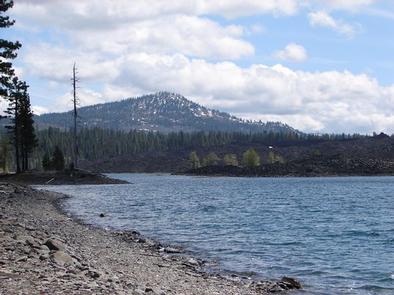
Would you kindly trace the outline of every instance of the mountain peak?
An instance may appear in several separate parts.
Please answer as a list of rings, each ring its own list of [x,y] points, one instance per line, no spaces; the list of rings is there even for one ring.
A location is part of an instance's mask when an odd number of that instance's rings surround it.
[[[240,132],[277,132],[294,133],[299,132],[287,125],[279,122],[269,122],[265,123],[252,121],[246,121],[231,115],[227,113],[207,108],[186,98],[180,94],[164,91],[119,101],[84,107],[79,109],[80,122],[80,127],[91,128],[97,127],[107,129],[126,130],[144,130],[166,132],[189,131],[224,131],[231,132],[235,131]],[[40,128],[51,126],[62,128],[70,128],[72,123],[71,116],[71,111],[66,113],[46,114],[36,117],[35,121]]]

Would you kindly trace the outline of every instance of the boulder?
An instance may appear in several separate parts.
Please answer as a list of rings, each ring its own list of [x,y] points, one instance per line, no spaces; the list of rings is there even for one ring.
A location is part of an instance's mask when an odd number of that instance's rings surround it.
[[[293,278],[287,277],[282,277],[281,281],[279,282],[278,283],[279,286],[286,290],[297,289],[301,289],[302,287],[300,283],[301,282],[299,282]]]
[[[43,244],[46,245],[50,250],[59,251],[64,251],[66,247],[62,242],[56,239],[51,239],[53,238],[49,239]]]
[[[165,249],[164,247],[164,252],[171,254],[175,254],[182,253],[182,250],[177,248],[171,247],[166,247]]]
[[[51,255],[52,260],[57,264],[61,266],[66,266],[75,264],[74,263],[74,261],[72,257],[63,251],[57,251]]]

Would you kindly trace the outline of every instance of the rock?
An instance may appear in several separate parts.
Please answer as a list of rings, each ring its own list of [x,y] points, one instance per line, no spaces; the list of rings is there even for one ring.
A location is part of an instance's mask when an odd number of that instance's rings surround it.
[[[40,244],[37,240],[30,236],[28,236],[25,241],[26,245],[28,245],[33,248],[40,248]]]
[[[182,252],[181,249],[170,247],[166,247],[165,249],[164,247],[164,252],[171,254],[177,254]]]
[[[27,261],[28,257],[27,256],[23,256],[19,258],[15,261],[18,262],[23,262]]]
[[[49,247],[45,245],[41,245],[39,251],[42,252],[48,252],[49,254],[50,250]]]
[[[145,293],[154,293],[154,290],[150,287],[146,287],[145,289]]]
[[[193,266],[199,266],[200,264],[197,259],[193,258],[189,258],[187,261],[187,263]]]
[[[57,251],[51,255],[52,260],[57,264],[61,266],[72,265],[74,264],[74,261],[71,256],[66,253],[62,251]]]
[[[104,215],[106,214],[102,213],[98,216],[102,218],[106,216]]]
[[[282,287],[282,288],[286,290],[297,289],[301,289],[302,287],[300,283],[296,280],[294,278],[286,277],[282,277],[281,281],[277,283],[279,284],[278,285]]]
[[[45,245],[51,250],[60,251],[64,251],[66,247],[65,246],[62,242],[56,239],[49,239],[43,244]]]
[[[90,278],[96,279],[100,277],[100,274],[95,270],[91,269],[85,274],[89,277],[92,277]]]
[[[49,251],[48,253],[44,253],[39,256],[40,261],[41,260],[45,260],[49,258]]]

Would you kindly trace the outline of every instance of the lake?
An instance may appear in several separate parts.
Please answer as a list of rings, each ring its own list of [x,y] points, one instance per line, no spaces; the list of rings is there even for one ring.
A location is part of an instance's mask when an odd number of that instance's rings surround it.
[[[212,267],[217,270],[246,273],[256,278],[276,279],[285,276],[295,277],[301,281],[305,288],[300,294],[394,294],[394,177],[265,178],[241,178],[181,176],[138,174],[110,174],[111,177],[127,180],[131,184],[115,185],[45,186],[49,190],[64,193],[75,197],[64,200],[63,206],[66,211],[87,223],[118,230],[137,230],[147,236],[169,243],[182,246],[203,258],[218,263]],[[99,213],[105,213],[106,217],[100,218]]]

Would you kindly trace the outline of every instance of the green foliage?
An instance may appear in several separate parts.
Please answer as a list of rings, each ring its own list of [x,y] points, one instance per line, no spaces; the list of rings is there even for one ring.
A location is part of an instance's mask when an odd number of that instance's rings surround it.
[[[32,150],[36,144],[33,122],[33,116],[30,105],[30,99],[27,90],[28,86],[25,82],[21,81],[16,77],[11,61],[17,57],[16,51],[22,46],[19,42],[11,42],[0,38],[0,95],[9,101],[9,106],[5,112],[11,119],[11,124],[7,126],[11,135],[11,141],[13,142],[15,155],[16,172],[28,170],[29,156],[32,152]],[[14,4],[12,0],[0,0],[0,28],[8,28],[14,24],[14,20],[11,20],[5,13],[8,9],[12,8]]]
[[[14,70],[12,66],[11,60],[17,57],[16,51],[22,46],[19,42],[11,42],[0,38],[0,96],[4,97],[8,97],[12,82],[12,78],[14,75]],[[13,7],[13,1],[7,0],[0,0],[0,28],[7,28],[13,25],[15,21],[10,20],[9,16],[5,15],[5,12],[9,9]]]
[[[203,166],[212,166],[217,165],[220,160],[220,158],[213,152],[211,152],[203,158]]]
[[[121,156],[128,157],[151,152],[165,152],[178,153],[182,151],[204,150],[215,149],[231,145],[239,146],[278,145],[283,144],[290,145],[302,142],[316,143],[328,140],[332,141],[337,140],[342,140],[342,136],[336,138],[334,135],[328,136],[293,134],[259,133],[254,134],[235,132],[193,132],[189,133],[181,132],[176,132],[165,134],[158,132],[147,132],[134,130],[126,132],[124,131],[94,128],[89,129],[80,129],[78,135],[78,142],[79,156],[80,160],[95,161]],[[38,148],[33,151],[40,162],[46,152],[51,155],[56,145],[64,152],[66,162],[71,163],[72,147],[72,132],[54,128],[49,128],[35,132],[38,139]],[[360,138],[360,135],[348,136],[348,140],[352,140],[352,138]]]
[[[276,154],[272,151],[271,150],[268,154],[268,163],[272,164],[277,163],[281,163],[281,164],[285,163],[285,161],[283,157],[277,154]]]
[[[255,167],[260,165],[260,157],[256,151],[252,148],[250,149],[248,149],[243,155],[243,165],[247,167]]]
[[[189,158],[190,164],[192,169],[196,169],[201,167],[200,161],[198,156],[196,152],[194,150],[192,153],[191,151]]]
[[[64,156],[62,151],[61,150],[58,146],[56,146],[51,160],[51,164],[50,166],[54,169],[58,171],[64,170],[65,164]]]
[[[9,104],[6,113],[10,119],[10,124],[6,126],[11,136],[11,140],[14,146],[16,165],[16,171],[19,172],[28,170],[28,161],[29,157],[37,143],[34,126],[33,114],[31,110],[30,99],[28,92],[27,93],[28,86],[25,81],[20,81],[16,76],[12,80],[12,86],[8,96]]]
[[[237,155],[233,154],[226,154],[223,159],[224,165],[238,166],[239,164],[237,157]]]

